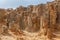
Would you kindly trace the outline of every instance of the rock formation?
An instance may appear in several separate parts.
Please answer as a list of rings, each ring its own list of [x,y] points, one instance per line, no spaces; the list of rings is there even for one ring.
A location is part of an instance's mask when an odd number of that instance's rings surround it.
[[[21,36],[26,34],[23,33],[26,31],[30,33],[34,33],[38,33],[38,36],[45,35],[43,36],[47,36],[47,38],[53,40],[54,37],[60,37],[60,36],[56,35],[59,34],[60,34],[59,31],[60,33],[60,0],[54,0],[56,1],[48,2],[45,4],[31,5],[30,5],[27,7],[20,6],[15,9],[9,8],[11,9],[0,9],[0,34],[5,34],[3,35],[7,34],[16,35],[20,35],[21,33]],[[28,35],[27,33],[26,35]],[[12,33],[14,34],[11,34]],[[33,34],[33,35],[34,35],[35,34]],[[23,39],[22,38],[22,40],[23,40]],[[36,38],[36,40],[37,40],[37,39]]]

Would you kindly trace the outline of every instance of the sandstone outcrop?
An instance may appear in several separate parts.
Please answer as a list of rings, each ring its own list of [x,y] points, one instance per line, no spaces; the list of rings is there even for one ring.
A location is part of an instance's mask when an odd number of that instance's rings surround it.
[[[50,39],[53,40],[54,37],[60,37],[59,35],[60,35],[59,31],[60,32],[60,0],[55,0],[56,1],[48,2],[46,4],[30,5],[27,7],[20,6],[16,8],[17,9],[9,8],[9,9],[0,9],[0,33],[1,35],[6,35],[6,34],[14,36],[16,38],[16,37],[22,40],[29,40],[28,37],[30,38],[30,37],[34,39],[31,39],[31,40],[34,40],[35,39],[35,40],[40,40],[40,38],[39,37],[41,37],[42,36],[43,37],[44,36],[43,40],[47,40]],[[45,37],[49,39],[44,39]],[[23,38],[20,38],[20,37],[23,37]],[[24,37],[25,37],[26,39],[24,39]],[[35,38],[32,37],[35,37]],[[54,39],[54,40],[56,40]],[[24,36],[23,35],[24,35]],[[36,38],[36,39],[35,38]],[[39,38],[39,39],[38,38]],[[41,39],[42,40],[42,39]]]

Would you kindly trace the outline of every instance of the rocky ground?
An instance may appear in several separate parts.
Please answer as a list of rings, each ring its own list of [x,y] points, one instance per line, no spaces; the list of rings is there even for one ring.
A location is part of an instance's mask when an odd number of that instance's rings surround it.
[[[23,35],[14,35],[13,32],[8,32],[12,35],[0,35],[0,40],[48,40],[46,36],[38,36],[38,33],[31,33],[26,31],[22,31],[24,32]]]
[[[9,34],[10,32],[10,35],[0,35],[0,40],[50,40],[50,39],[46,38],[48,37],[43,35],[38,35],[38,33],[32,33],[25,31],[23,31],[24,33],[20,35],[16,35],[12,32],[10,30]],[[51,40],[60,40],[60,38],[58,37],[52,39]],[[54,35],[58,35],[60,34],[56,34]]]

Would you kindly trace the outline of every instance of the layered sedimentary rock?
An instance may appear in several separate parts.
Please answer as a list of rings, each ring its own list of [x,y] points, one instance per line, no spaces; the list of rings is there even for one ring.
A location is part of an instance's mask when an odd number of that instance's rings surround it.
[[[31,33],[35,33],[35,32],[39,34],[37,35],[41,35],[39,36],[43,35],[47,36],[50,40],[51,39],[55,36],[57,35],[53,34],[58,31],[59,33],[60,31],[60,1],[58,0],[56,0],[52,2],[48,2],[45,4],[31,5],[27,6],[29,7],[24,7],[22,6],[18,7],[15,9],[9,8],[11,9],[0,9],[0,34],[9,34],[9,31],[14,32],[12,33],[17,35],[22,34],[23,36],[23,32],[21,31],[26,31]]]

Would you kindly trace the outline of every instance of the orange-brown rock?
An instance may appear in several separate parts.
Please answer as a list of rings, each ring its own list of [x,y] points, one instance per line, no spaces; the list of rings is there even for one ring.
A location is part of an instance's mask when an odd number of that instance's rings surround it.
[[[45,3],[47,4],[45,4],[31,5],[27,7],[20,6],[15,9],[9,8],[11,9],[0,9],[0,34],[4,33],[5,31],[7,34],[9,29],[11,32],[15,32],[12,34],[18,35],[19,34],[23,34],[19,32],[21,31],[25,31],[32,32],[34,33],[35,32],[39,33],[39,36],[41,34],[48,37],[49,38],[53,38],[53,35],[56,35],[53,33],[58,32],[60,32],[60,1],[58,0],[54,0],[56,1]],[[20,31],[19,31],[19,30],[20,30]]]

